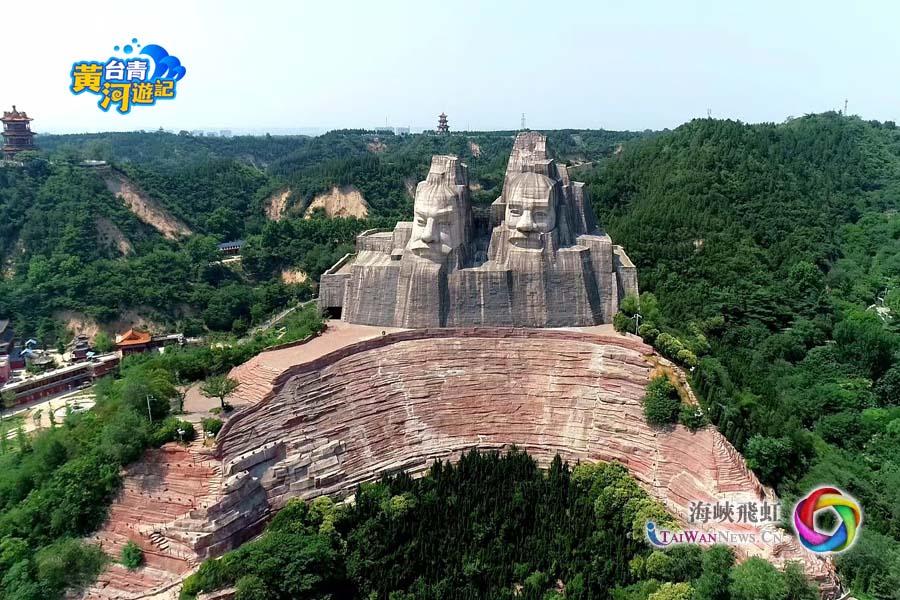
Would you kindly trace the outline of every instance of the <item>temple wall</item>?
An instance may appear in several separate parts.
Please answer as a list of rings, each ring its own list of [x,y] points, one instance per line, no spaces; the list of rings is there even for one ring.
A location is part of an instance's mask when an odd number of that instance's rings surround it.
[[[587,248],[577,246],[561,250],[557,253],[555,265],[545,272],[544,283],[546,290],[546,322],[542,326],[556,327],[571,326],[588,326],[603,322],[603,308],[591,257],[591,251]]]
[[[345,287],[351,274],[344,267],[353,260],[354,254],[345,254],[341,259],[330,268],[324,272],[320,278],[318,292],[318,308],[323,311],[332,308],[338,308],[343,306],[344,300]]]
[[[574,212],[577,217],[576,234],[589,234],[597,230],[597,226],[594,214],[590,203],[587,197],[583,182],[573,182],[571,185],[572,197],[574,204]]]

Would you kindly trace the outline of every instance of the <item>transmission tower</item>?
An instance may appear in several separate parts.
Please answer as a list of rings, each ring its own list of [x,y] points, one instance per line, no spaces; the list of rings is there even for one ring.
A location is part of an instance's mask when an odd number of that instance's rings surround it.
[[[525,130],[526,128],[526,117],[524,112],[523,111],[521,118],[521,130]]]
[[[845,98],[843,115],[846,116],[848,116],[848,99]]]

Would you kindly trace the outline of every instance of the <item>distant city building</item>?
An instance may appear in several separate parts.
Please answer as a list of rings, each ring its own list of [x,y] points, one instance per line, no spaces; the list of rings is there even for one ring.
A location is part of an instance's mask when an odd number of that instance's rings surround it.
[[[231,130],[220,130],[218,134],[222,137],[231,138],[232,134]]]
[[[13,159],[17,153],[26,150],[30,150],[34,149],[33,139],[34,134],[30,129],[30,122],[31,120],[24,111],[18,112],[14,104],[11,111],[4,111],[2,120],[3,126],[2,134],[4,139],[2,150],[5,159]]]
[[[394,128],[389,126],[381,126],[374,129],[376,133],[389,133],[393,134],[394,132]]]
[[[438,134],[449,134],[449,128],[447,116],[443,111],[438,118],[439,120],[438,125],[436,130]]]
[[[410,132],[410,128],[408,127],[395,127],[394,130],[395,135],[408,135]]]
[[[190,132],[192,136],[198,137],[202,137],[204,136],[204,132],[201,130],[193,130]]]

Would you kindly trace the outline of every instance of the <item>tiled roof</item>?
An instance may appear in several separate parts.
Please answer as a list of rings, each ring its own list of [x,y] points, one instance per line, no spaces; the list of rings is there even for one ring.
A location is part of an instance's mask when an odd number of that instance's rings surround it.
[[[145,344],[149,343],[151,340],[151,336],[149,333],[131,329],[120,336],[117,336],[116,346],[129,346]]]

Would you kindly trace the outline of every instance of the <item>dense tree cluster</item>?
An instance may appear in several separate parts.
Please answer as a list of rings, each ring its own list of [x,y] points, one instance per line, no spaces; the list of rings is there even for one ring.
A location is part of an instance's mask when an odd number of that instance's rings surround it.
[[[192,425],[169,415],[180,393],[177,387],[223,371],[244,362],[271,344],[300,339],[320,330],[323,324],[313,306],[292,314],[284,324],[284,335],[278,337],[273,331],[262,333],[245,342],[216,347],[190,348],[128,357],[122,366],[120,378],[106,378],[96,384],[97,404],[91,411],[71,414],[58,424],[51,418],[52,427],[30,437],[22,435],[12,447],[3,436],[0,440],[0,599],[45,600],[60,597],[64,590],[92,581],[108,559],[123,560],[128,567],[138,567],[141,557],[133,548],[119,557],[106,557],[99,548],[76,540],[100,527],[121,484],[121,467],[137,459],[146,448],[172,441],[190,441],[194,432]]]
[[[401,474],[358,488],[354,504],[335,504],[325,496],[310,503],[295,499],[279,512],[262,537],[219,559],[206,561],[185,583],[182,598],[234,584],[237,599],[360,598],[437,599],[441,598],[671,600],[815,600],[816,592],[795,564],[783,574],[759,559],[735,567],[732,551],[722,546],[703,551],[697,546],[681,546],[665,552],[655,551],[642,539],[648,519],[664,525],[673,523],[660,505],[649,499],[620,464],[567,465],[557,457],[544,473],[529,456],[514,449],[506,454],[469,452],[456,465],[437,462],[423,479]]]
[[[857,592],[879,598],[896,598],[900,568],[900,353],[900,259],[900,220],[896,213],[900,196],[900,132],[890,124],[870,123],[834,114],[803,117],[780,125],[746,125],[732,121],[697,120],[656,138],[636,142],[595,171],[589,181],[599,219],[636,262],[644,295],[624,306],[620,326],[637,311],[644,317],[638,332],[664,354],[694,370],[691,377],[709,417],[741,452],[764,482],[775,486],[788,504],[822,482],[838,486],[856,496],[864,508],[866,521],[858,545],[837,559],[845,580]]]

